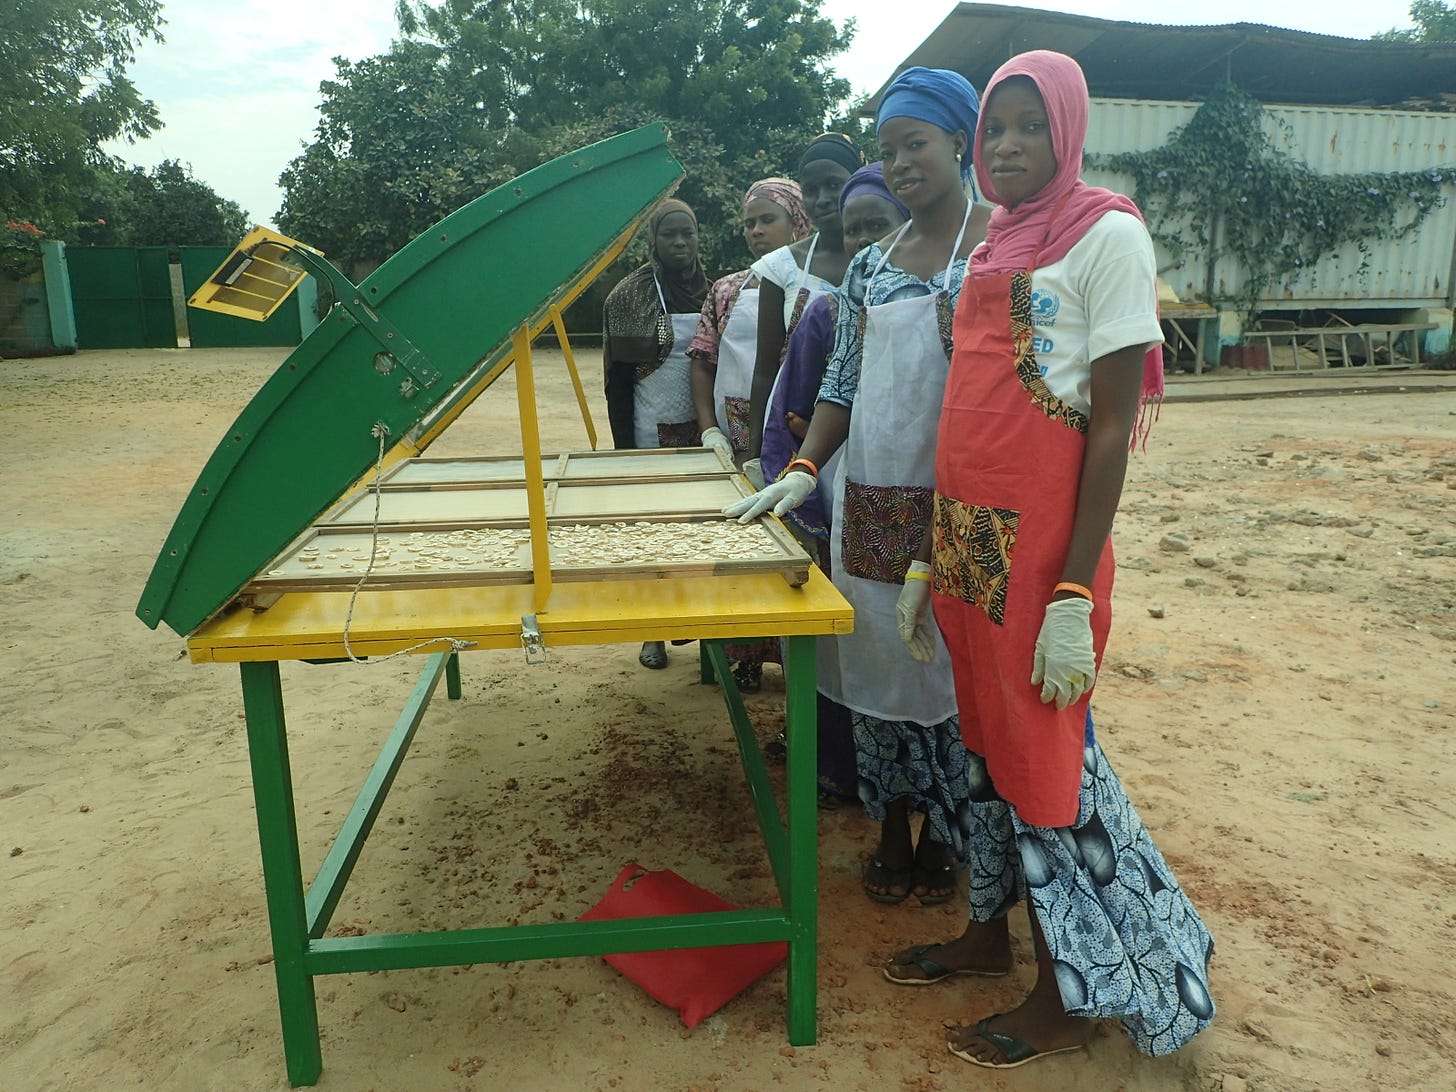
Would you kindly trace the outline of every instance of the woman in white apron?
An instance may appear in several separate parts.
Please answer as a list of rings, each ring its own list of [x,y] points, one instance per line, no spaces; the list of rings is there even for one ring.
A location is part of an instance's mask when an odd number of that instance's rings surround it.
[[[807,307],[790,338],[764,423],[761,465],[765,477],[775,481],[799,454],[799,447],[807,433],[830,354],[834,348],[838,292],[818,297]],[[818,639],[818,782],[820,807],[831,809],[858,797],[858,775],[850,710],[826,695],[840,693],[838,652],[834,636]],[[910,213],[889,193],[879,161],[855,171],[840,193],[845,248],[854,254],[901,227]],[[798,508],[784,515],[785,524],[826,573],[831,573],[830,540],[833,524],[828,492],[834,481],[840,455],[820,469],[825,488],[816,489]]]
[[[747,456],[749,403],[756,349],[760,293],[760,278],[749,268],[730,274],[714,282],[708,292],[688,355],[693,361],[693,401],[704,445],[718,447],[741,468]],[[772,177],[753,182],[743,198],[744,239],[755,261],[808,235],[809,222],[797,183],[791,179]]]
[[[756,350],[760,294],[758,276],[748,268],[719,279],[711,286],[688,354],[692,361],[692,393],[703,445],[718,448],[741,469],[747,456],[749,399]],[[771,176],[751,184],[743,200],[743,238],[755,260],[780,249],[809,233],[809,222],[796,181]],[[757,692],[761,686],[763,663],[782,662],[777,638],[732,643],[724,647],[737,685],[743,692]]]
[[[763,477],[758,467],[765,413],[788,339],[808,303],[839,285],[853,252],[845,252],[838,196],[851,174],[864,164],[864,156],[856,142],[841,133],[825,133],[812,140],[801,157],[796,174],[807,212],[812,219],[816,232],[806,239],[769,254],[754,263],[752,270],[761,280],[761,302],[750,406],[749,431],[749,459],[744,471],[755,485],[762,485]]]
[[[966,863],[969,767],[959,730],[949,657],[934,633],[913,655],[899,636],[897,606],[903,584],[929,575],[915,559],[931,504],[938,419],[948,365],[950,322],[970,251],[983,237],[988,213],[968,202],[965,189],[978,105],[974,90],[961,76],[954,77],[935,98],[886,92],[877,120],[891,192],[911,211],[911,220],[893,239],[868,247],[852,260],[841,293],[835,344],[801,454],[781,479],[725,512],[749,518],[771,507],[781,514],[800,504],[817,485],[819,468],[844,444],[834,488],[833,580],[856,609],[854,633],[838,639],[840,701],[852,711],[860,797],[869,815],[882,822],[881,840],[864,873],[863,888],[877,902],[901,902],[913,891],[924,905],[944,902],[955,893],[955,868]],[[910,812],[926,815],[918,844],[911,842]]]
[[[617,449],[695,446],[701,441],[692,404],[690,366],[687,353],[709,285],[699,260],[697,222],[691,207],[678,199],[669,199],[661,203],[648,219],[649,261],[625,277],[606,297],[603,309],[604,374],[609,420]],[[664,642],[645,642],[639,657],[644,666],[657,669],[668,665]]]

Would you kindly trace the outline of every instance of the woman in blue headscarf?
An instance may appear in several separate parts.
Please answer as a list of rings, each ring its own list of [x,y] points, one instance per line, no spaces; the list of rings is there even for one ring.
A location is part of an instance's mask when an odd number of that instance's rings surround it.
[[[870,816],[882,822],[881,840],[862,877],[865,894],[878,902],[899,903],[914,893],[923,905],[947,901],[955,892],[955,870],[966,863],[969,805],[968,755],[961,741],[950,659],[937,633],[910,647],[899,636],[899,600],[906,581],[928,581],[929,568],[915,560],[930,510],[940,404],[948,370],[951,320],[970,251],[983,239],[990,212],[967,199],[979,103],[973,86],[955,72],[911,68],[896,78],[881,101],[876,123],[886,184],[911,215],[904,227],[855,255],[841,288],[835,344],[800,453],[778,480],[725,511],[746,521],[771,508],[781,516],[802,503],[818,486],[819,470],[843,447],[831,492],[835,527],[830,537],[834,584],[855,607],[855,632],[836,641],[840,670],[821,689],[851,710],[860,798]],[[926,815],[918,843],[911,840],[910,812]]]

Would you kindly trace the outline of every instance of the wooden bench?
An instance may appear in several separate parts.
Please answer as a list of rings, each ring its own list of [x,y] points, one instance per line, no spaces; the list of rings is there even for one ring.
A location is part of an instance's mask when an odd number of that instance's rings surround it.
[[[1343,326],[1252,331],[1245,331],[1245,339],[1263,339],[1271,351],[1271,366],[1273,343],[1276,339],[1288,339],[1291,348],[1295,373],[1306,370],[1300,367],[1300,348],[1309,348],[1312,342],[1320,363],[1319,370],[1330,367],[1329,348],[1334,347],[1341,367],[1401,368],[1418,366],[1420,362],[1420,334],[1436,328],[1436,323],[1405,323],[1385,324],[1375,323]],[[1354,364],[1351,359],[1350,342],[1364,343],[1364,364]],[[1408,344],[1409,359],[1397,359],[1397,345],[1403,338]],[[1375,358],[1383,351],[1387,358],[1382,364]]]
[[[1159,320],[1164,326],[1164,346],[1172,350],[1175,361],[1180,344],[1193,352],[1195,361],[1194,374],[1202,374],[1204,368],[1207,324],[1217,320],[1218,312],[1216,308],[1204,303],[1159,303]],[[1194,324],[1192,337],[1184,324]]]

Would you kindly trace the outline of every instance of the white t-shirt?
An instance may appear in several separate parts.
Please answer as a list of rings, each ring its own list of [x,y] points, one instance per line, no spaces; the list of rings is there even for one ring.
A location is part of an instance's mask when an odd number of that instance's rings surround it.
[[[1059,262],[1033,270],[1031,306],[1034,338],[1033,351],[1044,381],[1053,394],[1085,415],[1091,412],[1091,362],[1117,350],[1135,345],[1150,348],[1163,342],[1158,318],[1154,248],[1146,228],[1133,214],[1111,210],[1102,216]]]
[[[760,279],[776,285],[782,289],[784,294],[784,323],[786,330],[790,325],[800,288],[810,289],[810,303],[815,298],[834,289],[836,285],[800,268],[789,246],[784,246],[755,261],[750,268]]]

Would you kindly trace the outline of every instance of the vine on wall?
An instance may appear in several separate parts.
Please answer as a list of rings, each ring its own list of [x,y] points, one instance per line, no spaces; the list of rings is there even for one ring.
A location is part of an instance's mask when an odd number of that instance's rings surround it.
[[[1411,235],[1432,211],[1445,205],[1444,186],[1456,185],[1456,167],[1442,166],[1407,172],[1324,175],[1274,146],[1265,128],[1263,105],[1231,84],[1216,89],[1187,124],[1174,132],[1165,146],[1149,151],[1088,157],[1090,165],[1131,175],[1135,195],[1152,233],[1178,261],[1191,252],[1209,254],[1208,302],[1230,302],[1251,315],[1268,288],[1286,278],[1297,279],[1344,246],[1354,244],[1362,258],[1358,273],[1367,272],[1371,241],[1400,239]],[[1247,280],[1219,297],[1212,266],[1221,253],[1237,260]]]

